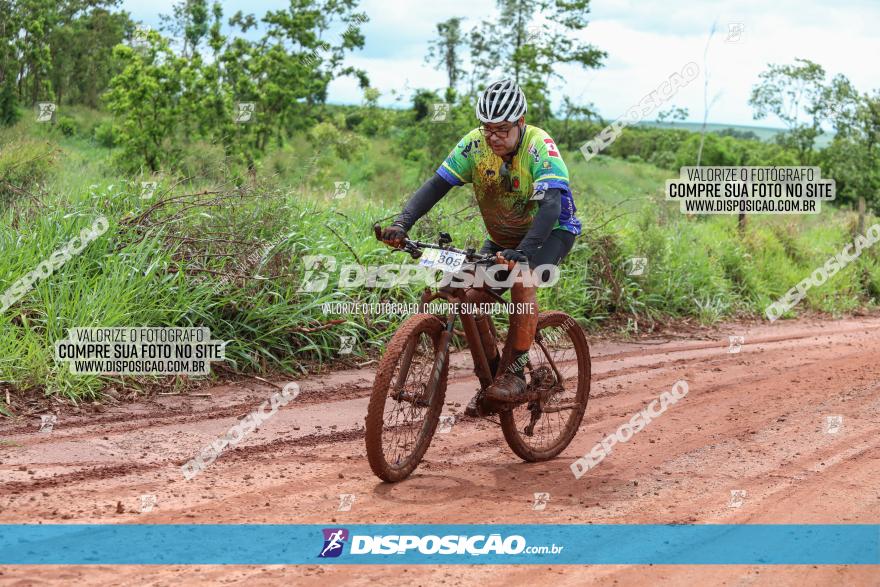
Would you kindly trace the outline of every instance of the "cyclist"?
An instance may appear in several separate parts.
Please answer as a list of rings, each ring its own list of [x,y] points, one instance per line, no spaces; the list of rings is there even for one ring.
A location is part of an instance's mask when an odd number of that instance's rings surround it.
[[[553,139],[542,129],[524,123],[527,106],[524,93],[513,80],[504,79],[490,83],[479,96],[475,110],[481,125],[464,136],[438,169],[411,197],[395,221],[382,232],[382,240],[388,244],[399,247],[414,223],[431,209],[452,187],[471,182],[489,237],[481,250],[481,254],[497,254],[498,260],[512,268],[515,263],[527,263],[530,268],[548,264],[557,265],[568,253],[581,229],[569,184],[567,168]],[[536,330],[538,314],[535,287],[524,279],[511,286],[511,298],[515,308],[526,309],[511,314],[509,331],[502,356],[493,360],[492,371],[500,374],[486,391],[486,398],[499,402],[516,403],[526,398],[526,384],[523,371]],[[485,415],[479,391],[466,408],[467,415]]]

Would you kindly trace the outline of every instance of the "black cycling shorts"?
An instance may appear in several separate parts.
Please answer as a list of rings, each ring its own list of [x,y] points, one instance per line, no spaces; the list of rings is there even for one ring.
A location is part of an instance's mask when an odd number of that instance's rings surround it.
[[[557,228],[552,231],[545,242],[529,260],[529,265],[533,269],[541,265],[551,265],[558,266],[570,251],[573,246],[576,236],[565,229]],[[482,254],[493,254],[504,250],[505,248],[490,240],[486,240],[480,252]],[[546,282],[550,277],[550,270],[545,270],[538,276],[542,282]],[[507,276],[507,271],[498,273],[499,280],[505,280]]]

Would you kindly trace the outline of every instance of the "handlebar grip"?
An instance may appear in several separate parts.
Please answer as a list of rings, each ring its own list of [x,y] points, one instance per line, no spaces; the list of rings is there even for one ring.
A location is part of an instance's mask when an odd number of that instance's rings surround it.
[[[375,223],[373,226],[374,233],[377,240],[382,240],[381,235],[382,235],[382,231],[381,227],[379,223]]]

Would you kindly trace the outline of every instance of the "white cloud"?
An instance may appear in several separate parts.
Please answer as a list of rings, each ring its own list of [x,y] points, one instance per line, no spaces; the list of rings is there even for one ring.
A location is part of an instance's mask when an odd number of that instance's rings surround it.
[[[786,0],[742,0],[702,3],[685,0],[593,0],[590,26],[579,35],[609,54],[602,69],[586,70],[570,66],[559,67],[565,79],[553,83],[553,103],[559,105],[563,94],[583,102],[592,102],[605,118],[615,118],[691,60],[703,67],[703,49],[713,21],[719,26],[709,50],[710,96],[721,94],[710,113],[709,121],[778,126],[777,120],[754,122],[748,100],[751,89],[768,63],[792,63],[796,57],[808,58],[824,66],[829,76],[843,72],[862,92],[880,88],[880,68],[875,67],[880,45],[875,26],[880,22],[880,2],[865,0],[808,1]],[[494,0],[451,0],[443,2],[364,0],[358,9],[367,13],[371,20],[364,27],[366,47],[347,58],[347,63],[366,70],[373,85],[383,93],[382,104],[394,104],[390,90],[423,87],[438,89],[445,87],[445,75],[439,69],[424,63],[429,41],[436,35],[436,23],[455,16],[467,17],[462,27],[466,30],[497,11]],[[692,122],[703,119],[703,76],[681,90],[668,104],[689,108]],[[333,81],[328,98],[336,103],[359,103],[363,95],[352,78]],[[227,16],[240,8],[261,16],[266,10],[284,8],[287,3],[281,0],[245,3],[241,0],[223,2]],[[139,17],[149,11],[170,13],[171,0],[145,8],[127,0],[122,5]],[[725,43],[729,23],[743,23],[744,31],[741,43]]]

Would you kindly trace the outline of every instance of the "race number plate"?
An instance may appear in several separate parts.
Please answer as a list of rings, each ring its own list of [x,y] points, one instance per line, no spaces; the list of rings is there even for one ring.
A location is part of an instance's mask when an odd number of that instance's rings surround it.
[[[419,265],[434,269],[439,269],[450,272],[455,272],[459,271],[467,258],[464,254],[454,252],[446,250],[434,249],[426,249],[423,253],[419,260]]]

